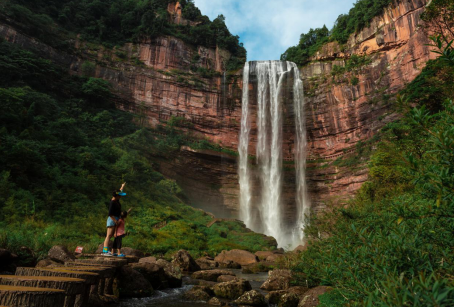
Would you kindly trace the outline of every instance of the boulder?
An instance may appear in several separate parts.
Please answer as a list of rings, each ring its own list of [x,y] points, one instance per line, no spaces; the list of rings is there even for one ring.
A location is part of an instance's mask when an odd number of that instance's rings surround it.
[[[305,244],[297,246],[293,251],[293,252],[300,253],[306,251],[308,246],[308,245],[307,241]]]
[[[210,305],[215,306],[222,306],[222,303],[218,298],[214,297],[212,298],[208,301],[209,306]]]
[[[219,267],[221,268],[232,269],[241,269],[242,266],[240,264],[233,261],[227,261],[225,262],[219,263]]]
[[[284,255],[282,254],[271,254],[273,255],[269,255],[266,259],[266,262],[273,262],[273,263],[277,261],[279,259],[284,257]]]
[[[283,295],[282,295],[278,306],[281,307],[298,307],[298,305],[300,300],[300,296],[299,296],[295,293],[287,293]]]
[[[5,249],[0,249],[0,273],[14,273],[16,269],[16,267],[15,263],[18,258],[18,256]]]
[[[206,257],[202,257],[194,261],[199,265],[199,266],[201,270],[205,270],[214,269],[218,267],[218,263],[212,258]]]
[[[282,296],[287,293],[289,293],[285,290],[276,290],[278,291],[273,291],[269,292],[266,296],[266,300],[270,303],[268,304],[277,305],[278,305],[280,301]]]
[[[213,289],[214,292],[217,298],[233,299],[237,299],[238,298],[246,292],[252,290],[251,286],[249,282],[243,279],[239,279],[233,281],[220,283],[214,286]]]
[[[287,290],[289,293],[293,293],[296,294],[301,297],[310,289],[304,286],[295,286],[293,287],[292,287]]]
[[[306,292],[303,296],[298,305],[298,307],[314,307],[319,305],[319,301],[318,297],[323,294],[328,292],[332,290],[332,288],[330,287],[324,286],[320,286],[311,289]]]
[[[245,274],[253,274],[261,272],[268,272],[272,270],[273,270],[274,264],[274,262],[261,262],[251,265],[242,267],[242,273]]]
[[[44,259],[40,261],[36,264],[36,266],[34,267],[38,268],[42,268],[50,266],[54,266],[58,264],[58,263],[52,260],[48,259]]]
[[[149,281],[140,273],[128,265],[122,267],[118,270],[119,274],[118,279],[118,290],[121,297],[132,297],[136,298],[147,297],[151,296],[153,293],[153,288]]]
[[[217,282],[226,282],[231,281],[237,279],[237,277],[236,276],[228,275],[222,275],[217,278]]]
[[[255,254],[260,261],[266,260],[267,257],[274,254],[272,251],[259,251],[255,253]]]
[[[192,280],[193,284],[195,285],[206,286],[211,288],[215,286],[218,282],[209,281],[203,280]]]
[[[193,273],[191,277],[194,279],[200,279],[208,281],[212,281],[216,282],[219,277],[223,275],[227,275],[234,276],[236,275],[231,271],[227,270],[222,270],[216,269],[218,270],[208,270],[200,271]]]
[[[202,286],[194,286],[188,291],[183,295],[184,299],[191,301],[208,301],[211,299],[211,295],[213,294],[212,290],[208,287]]]
[[[215,259],[216,262],[222,263],[226,263],[230,261],[237,263],[243,266],[244,265],[249,265],[258,262],[257,256],[247,251],[235,249],[236,250],[226,251],[222,251]]]
[[[180,268],[182,271],[187,272],[195,272],[201,270],[200,266],[199,266],[188,252],[184,250],[180,250],[172,256],[172,263]]]
[[[158,260],[154,257],[144,257],[146,258],[141,258],[139,259],[139,263],[156,263],[157,261]]]
[[[169,288],[168,283],[164,269],[155,263],[135,263],[130,265],[132,268],[142,274],[150,283],[154,289],[164,289]]]
[[[253,290],[246,292],[233,302],[239,305],[256,306],[260,307],[263,306],[267,306],[267,302],[266,304],[265,298],[261,293],[256,290]]]
[[[124,255],[129,256],[140,257],[138,258],[144,257],[145,254],[142,251],[127,247],[123,247],[122,249],[121,247],[121,251]]]
[[[51,248],[48,253],[48,257],[52,260],[59,263],[63,263],[75,260],[75,256],[67,250],[67,248],[61,245],[58,245]]]
[[[164,270],[165,277],[167,281],[170,288],[177,288],[181,287],[182,283],[182,276],[180,268],[163,259],[160,259],[155,263],[159,266]]]
[[[290,288],[290,283],[292,279],[292,274],[290,270],[282,270],[276,269],[274,270],[269,272],[269,276],[267,280],[264,282],[260,288],[267,291],[281,290],[285,290],[289,288]]]

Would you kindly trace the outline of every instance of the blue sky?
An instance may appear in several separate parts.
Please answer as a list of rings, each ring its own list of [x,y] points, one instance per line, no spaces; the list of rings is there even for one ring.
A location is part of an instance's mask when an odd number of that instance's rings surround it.
[[[226,18],[226,23],[232,34],[239,35],[248,52],[248,60],[278,60],[283,52],[289,47],[297,44],[301,33],[306,32],[311,28],[321,27],[325,24],[330,30],[339,14],[348,13],[355,0],[194,0],[196,6],[206,15],[213,19],[222,13]]]

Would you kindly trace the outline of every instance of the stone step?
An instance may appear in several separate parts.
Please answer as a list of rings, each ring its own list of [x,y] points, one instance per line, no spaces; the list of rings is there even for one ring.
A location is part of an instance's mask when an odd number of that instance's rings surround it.
[[[93,267],[97,267],[101,266],[106,267],[115,268],[115,266],[111,264],[102,264],[94,262],[93,263],[87,262],[81,262],[72,261],[68,262],[65,262],[64,266],[70,267],[73,266],[82,266]]]
[[[86,285],[84,294],[77,296],[75,302],[74,306],[79,307],[86,306],[88,302],[91,292],[97,295],[98,291],[99,283],[103,280],[98,273],[83,271],[71,270],[65,267],[53,268],[29,268],[19,267],[16,271],[16,276],[41,276],[62,277],[66,277],[83,279]]]
[[[85,291],[88,286],[85,284],[85,280],[77,278],[58,277],[52,276],[27,276],[5,275],[0,275],[0,285],[17,286],[23,287],[42,288],[48,288],[53,289],[64,290],[66,294],[64,306],[67,307],[71,307],[75,306],[75,302],[78,295],[83,295]]]
[[[63,307],[65,302],[65,291],[56,289],[43,288],[0,285],[0,304],[7,306],[22,307],[31,307],[29,306],[38,307]]]
[[[92,259],[76,259],[75,262],[77,263],[90,264],[105,265],[117,267],[121,267],[128,264],[128,262],[126,259],[116,260],[108,260],[96,258]]]
[[[95,258],[110,260],[108,261],[123,260],[127,260],[129,264],[130,263],[134,263],[138,262],[140,258],[135,256],[116,257],[114,256],[107,256],[100,254],[82,254],[79,258],[79,259],[88,258],[92,258],[97,259]]]
[[[93,272],[81,271],[75,271],[62,267],[62,269],[58,268],[31,268],[19,267],[16,271],[16,276],[43,276],[62,277],[77,278],[85,280],[85,283],[90,285],[98,283],[99,278],[99,274]]]
[[[116,268],[112,267],[96,266],[78,266],[77,264],[73,266],[63,266],[55,265],[46,268],[61,270],[68,270],[75,271],[90,272],[99,274],[101,278],[110,278],[114,276]]]

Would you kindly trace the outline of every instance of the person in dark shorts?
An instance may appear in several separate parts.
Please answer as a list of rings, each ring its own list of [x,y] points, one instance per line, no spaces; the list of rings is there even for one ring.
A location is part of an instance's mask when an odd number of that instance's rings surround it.
[[[110,240],[114,234],[116,227],[118,224],[118,220],[120,219],[122,210],[121,209],[121,205],[120,201],[121,197],[128,195],[122,191],[126,183],[126,182],[121,185],[120,190],[114,190],[111,201],[109,207],[109,211],[107,221],[107,234],[104,243],[102,254],[106,256],[111,256],[113,255],[111,251],[109,251],[109,244]]]

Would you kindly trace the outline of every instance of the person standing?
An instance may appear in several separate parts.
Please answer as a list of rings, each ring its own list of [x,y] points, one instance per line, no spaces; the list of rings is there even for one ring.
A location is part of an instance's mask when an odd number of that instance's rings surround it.
[[[107,234],[104,242],[102,254],[105,256],[113,256],[113,252],[109,250],[109,244],[110,240],[114,234],[116,228],[119,223],[119,218],[120,220],[122,210],[121,209],[121,205],[120,201],[121,197],[128,195],[123,192],[124,187],[126,182],[121,185],[120,190],[114,190],[111,201],[109,207],[109,211],[107,221]]]
[[[118,224],[115,231],[114,237],[115,237],[113,245],[113,248],[114,256],[122,257],[126,257],[125,256],[122,252],[121,254],[122,243],[122,239],[127,235],[125,231],[125,222],[128,215],[132,208],[127,211],[123,211],[121,214],[121,218],[119,219]],[[116,254],[115,252],[116,249]]]

